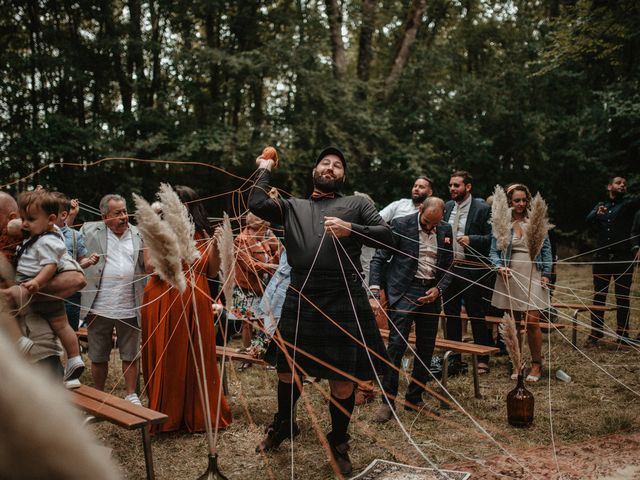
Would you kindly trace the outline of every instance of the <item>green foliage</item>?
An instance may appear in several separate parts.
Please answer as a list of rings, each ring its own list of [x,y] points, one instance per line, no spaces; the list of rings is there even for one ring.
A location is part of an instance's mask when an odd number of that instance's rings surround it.
[[[21,189],[36,183],[61,189],[94,205],[102,193],[137,191],[151,197],[159,182],[187,183],[214,200],[209,206],[213,215],[232,208],[230,191],[241,187],[253,168],[253,160],[267,143],[281,150],[282,168],[275,176],[283,190],[300,195],[307,194],[314,155],[326,144],[340,145],[349,155],[348,189],[369,192],[380,206],[407,194],[415,176],[425,173],[436,180],[436,194],[447,198],[448,175],[455,169],[467,169],[475,176],[474,193],[486,197],[496,183],[523,181],[546,196],[560,231],[583,231],[582,217],[600,197],[608,174],[615,171],[628,176],[634,189],[640,184],[637,165],[640,143],[640,91],[638,84],[640,9],[636,1],[606,2],[595,0],[533,2],[429,1],[396,82],[388,83],[390,68],[399,61],[399,44],[408,32],[405,20],[415,1],[370,2],[349,0],[342,4],[346,77],[336,80],[325,2],[296,0],[267,2],[231,0],[91,0],[79,3],[46,0],[0,1],[4,15],[0,19],[0,174],[7,184],[49,164],[55,165],[10,188]],[[69,164],[90,164],[106,156],[200,163],[204,165],[152,164],[119,159],[83,169]],[[359,71],[365,29],[372,31],[366,78]]]

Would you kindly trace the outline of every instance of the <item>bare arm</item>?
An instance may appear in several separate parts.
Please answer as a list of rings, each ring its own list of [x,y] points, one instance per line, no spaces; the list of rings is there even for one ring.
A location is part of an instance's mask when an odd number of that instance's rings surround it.
[[[77,271],[63,271],[54,276],[40,291],[41,295],[34,296],[33,301],[50,301],[55,299],[66,298],[85,287],[86,283],[86,280],[83,272]]]
[[[208,258],[207,275],[210,277],[214,277],[218,275],[220,269],[221,261],[217,241],[217,239],[214,234],[214,238],[209,241],[208,252]]]

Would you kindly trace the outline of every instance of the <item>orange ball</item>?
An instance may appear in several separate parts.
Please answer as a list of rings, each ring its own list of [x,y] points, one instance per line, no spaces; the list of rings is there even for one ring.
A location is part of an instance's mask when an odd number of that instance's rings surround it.
[[[261,155],[263,158],[268,159],[274,160],[274,161],[277,166],[278,162],[278,155],[276,149],[273,147],[269,146],[265,148],[264,149]]]

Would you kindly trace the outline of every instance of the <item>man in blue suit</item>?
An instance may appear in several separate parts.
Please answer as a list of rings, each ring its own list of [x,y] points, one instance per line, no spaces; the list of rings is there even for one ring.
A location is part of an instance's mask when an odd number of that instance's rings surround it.
[[[393,220],[391,224],[394,235],[394,243],[391,249],[378,250],[371,263],[370,274],[371,304],[374,309],[380,308],[375,298],[379,293],[380,285],[385,284],[389,307],[390,332],[387,350],[389,358],[395,369],[386,364],[382,379],[383,401],[374,419],[381,424],[391,419],[394,402],[398,392],[399,375],[398,370],[407,347],[407,343],[412,324],[416,324],[416,357],[412,374],[412,379],[405,396],[405,409],[418,409],[424,407],[422,396],[424,389],[421,385],[429,381],[429,367],[435,345],[442,295],[451,282],[450,270],[453,260],[453,238],[451,226],[443,221],[444,203],[441,198],[431,197],[424,201],[417,214],[412,214]]]
[[[490,222],[491,209],[483,200],[472,196],[472,177],[467,171],[458,171],[451,174],[449,185],[451,200],[445,204],[444,220],[452,226],[454,238],[454,256],[453,279],[444,301],[444,310],[447,317],[445,335],[448,340],[462,341],[461,307],[463,299],[466,312],[470,318],[475,344],[492,345],[492,340],[486,325],[485,316],[488,303],[484,298],[491,298],[491,292],[485,288],[487,277],[489,273],[488,258],[492,235],[492,230]],[[489,355],[478,357],[479,373],[489,373]],[[460,354],[451,357],[450,373],[460,373]]]

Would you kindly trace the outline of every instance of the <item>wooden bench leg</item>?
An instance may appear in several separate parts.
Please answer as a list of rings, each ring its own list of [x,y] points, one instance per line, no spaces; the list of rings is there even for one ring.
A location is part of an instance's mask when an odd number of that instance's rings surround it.
[[[155,476],[154,471],[152,453],[151,449],[150,430],[150,426],[145,426],[141,428],[142,433],[143,445],[145,460],[147,476],[147,480],[155,480]]]
[[[444,390],[446,390],[447,386],[448,379],[448,375],[449,357],[454,353],[449,350],[444,353],[442,361],[442,367],[441,384],[443,389],[443,395],[446,399],[447,394]],[[441,408],[447,408],[449,407],[447,402],[441,401]]]
[[[222,382],[223,394],[227,397],[229,393],[228,382],[228,378],[226,366],[223,361],[219,358],[219,370]]]
[[[482,397],[480,390],[479,380],[478,363],[477,355],[472,353],[472,367],[473,371],[474,389],[475,398],[481,399]]]
[[[574,347],[578,346],[577,345],[577,338],[578,318],[579,310],[575,310],[573,313],[572,318],[572,342]]]

